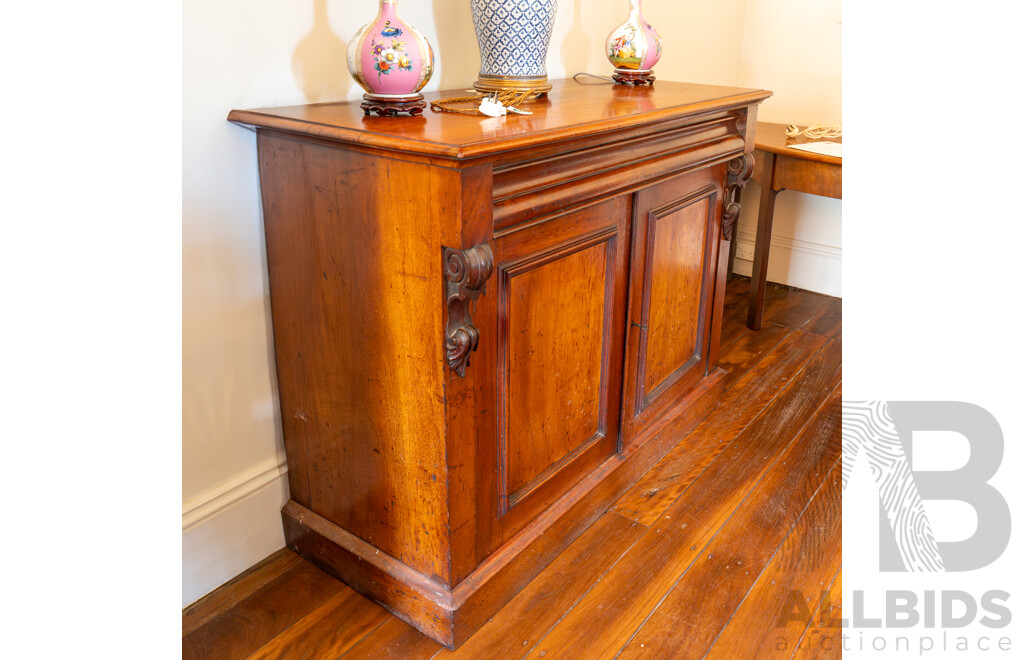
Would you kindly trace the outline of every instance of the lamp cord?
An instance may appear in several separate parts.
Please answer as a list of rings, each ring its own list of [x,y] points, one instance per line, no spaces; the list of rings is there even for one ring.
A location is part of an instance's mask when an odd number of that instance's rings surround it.
[[[496,99],[505,108],[517,108],[526,100],[536,94],[536,88],[521,90],[511,90],[498,93],[483,94],[479,93],[472,96],[454,97],[436,100],[430,103],[431,110],[438,112],[446,112],[471,115],[480,115],[479,107],[480,101],[488,97]],[[459,108],[451,106],[465,103],[474,103],[476,107],[468,108]]]
[[[578,77],[583,76],[594,78],[611,83],[615,82],[612,78],[593,74],[585,72],[581,72],[573,75],[573,81],[583,84],[594,84],[592,83],[582,83],[578,79]]]

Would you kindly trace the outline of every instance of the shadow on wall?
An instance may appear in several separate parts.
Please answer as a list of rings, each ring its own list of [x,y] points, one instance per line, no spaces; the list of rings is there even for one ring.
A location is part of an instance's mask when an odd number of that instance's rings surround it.
[[[254,298],[237,296],[229,302],[216,299],[202,289],[215,281],[223,291],[238,293],[244,290],[257,265],[229,241],[192,242],[186,238],[183,245],[182,372],[183,498],[187,502],[250,467],[249,461],[282,452],[283,445],[267,296]]]
[[[573,0],[573,22],[562,43],[561,51],[562,61],[565,68],[565,77],[569,78],[578,73],[586,71],[590,61],[592,42],[582,24],[582,0]]]
[[[327,14],[326,0],[313,0],[314,14],[312,30],[297,46],[292,59],[292,71],[297,84],[309,102],[332,101],[345,100],[351,82],[348,74],[346,54],[347,44],[335,34],[331,28]]]
[[[434,0],[433,10],[437,35],[437,43],[432,44],[435,50],[435,61],[438,65],[441,90],[459,90],[470,87],[477,78],[480,67],[479,55],[469,2],[465,0]]]

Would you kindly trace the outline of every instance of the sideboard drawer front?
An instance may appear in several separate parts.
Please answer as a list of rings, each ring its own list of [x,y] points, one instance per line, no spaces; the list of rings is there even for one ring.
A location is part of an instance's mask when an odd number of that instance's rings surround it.
[[[689,124],[664,128],[659,132],[629,137],[607,144],[566,148],[559,152],[546,154],[525,161],[497,164],[494,169],[494,220],[496,229],[501,230],[564,207],[568,203],[576,203],[611,194],[626,193],[664,177],[727,160],[743,152],[746,109],[695,119]]]
[[[536,223],[495,240],[494,256],[497,290],[492,321],[496,327],[497,361],[495,392],[498,416],[492,467],[498,478],[485,501],[486,513],[499,523],[489,543],[499,543],[528,522],[597,465],[617,451],[629,239],[630,198],[625,196]],[[480,454],[490,456],[486,447]]]

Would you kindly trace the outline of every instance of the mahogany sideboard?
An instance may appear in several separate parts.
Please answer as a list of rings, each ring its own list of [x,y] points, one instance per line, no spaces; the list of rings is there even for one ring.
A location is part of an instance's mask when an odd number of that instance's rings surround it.
[[[490,119],[452,114],[394,118],[366,117],[356,102],[230,112],[229,120],[256,127],[277,371],[290,492],[283,516],[288,546],[450,648],[458,646],[560,553],[713,407],[721,394],[723,371],[716,367],[729,247],[738,214],[738,192],[752,172],[756,108],[769,91],[659,81],[652,88],[556,82],[548,98],[527,106],[534,114]]]

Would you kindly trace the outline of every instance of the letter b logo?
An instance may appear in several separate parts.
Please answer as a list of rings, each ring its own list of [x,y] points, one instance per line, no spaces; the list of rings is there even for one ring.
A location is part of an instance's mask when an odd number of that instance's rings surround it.
[[[995,561],[1007,547],[1010,535],[1011,521],[1008,505],[1000,493],[987,483],[997,470],[1003,457],[1003,435],[998,423],[990,413],[976,405],[960,402],[901,401],[897,402],[844,402],[843,418],[844,488],[857,456],[862,451],[866,454],[879,490],[881,515],[880,534],[880,568],[884,571],[967,571],[981,568]],[[913,435],[914,431],[951,431],[962,435],[970,445],[970,457],[963,467],[951,471],[912,471]],[[954,500],[967,503],[976,511],[978,523],[973,537],[955,542],[936,541],[923,504],[927,500]]]

